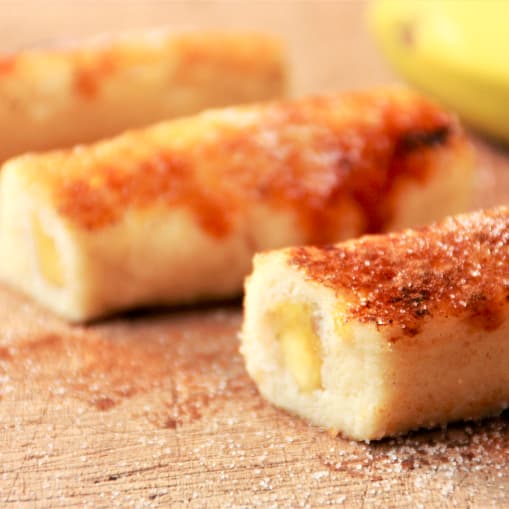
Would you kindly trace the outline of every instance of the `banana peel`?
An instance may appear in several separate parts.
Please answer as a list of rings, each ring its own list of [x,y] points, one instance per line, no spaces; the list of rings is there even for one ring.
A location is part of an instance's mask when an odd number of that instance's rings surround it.
[[[467,123],[491,136],[509,143],[509,0],[374,0],[370,5],[368,14],[370,27],[383,52],[395,69],[409,82],[456,111]]]

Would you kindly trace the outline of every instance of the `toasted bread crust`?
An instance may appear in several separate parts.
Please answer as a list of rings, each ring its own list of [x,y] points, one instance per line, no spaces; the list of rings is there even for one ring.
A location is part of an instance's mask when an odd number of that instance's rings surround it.
[[[509,295],[509,208],[501,207],[453,217],[429,226],[386,235],[374,235],[332,246],[322,247],[298,247],[289,249],[288,263],[304,272],[309,279],[349,296],[344,318],[375,323],[379,329],[387,326],[400,331],[390,338],[394,342],[405,336],[416,336],[428,320],[453,316],[465,319],[473,328],[494,331],[503,321]]]
[[[168,206],[180,205],[190,209],[204,229],[214,236],[221,237],[230,231],[233,220],[247,214],[251,205],[260,201],[275,208],[296,210],[301,228],[306,232],[308,242],[330,242],[335,241],[347,209],[354,209],[362,218],[362,231],[373,232],[382,230],[391,220],[394,203],[393,191],[400,180],[424,182],[433,170],[433,160],[442,151],[455,151],[465,146],[466,142],[456,119],[421,97],[403,89],[390,89],[370,92],[326,96],[214,111],[135,132],[93,146],[24,159],[24,169],[36,181],[47,181],[55,204],[61,214],[83,229],[94,230],[113,224],[131,207],[140,208],[159,202]]]

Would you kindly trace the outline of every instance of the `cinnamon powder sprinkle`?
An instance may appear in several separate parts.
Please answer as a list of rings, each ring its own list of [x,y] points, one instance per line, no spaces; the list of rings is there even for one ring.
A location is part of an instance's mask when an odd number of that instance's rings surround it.
[[[364,231],[377,233],[390,221],[393,211],[392,190],[400,178],[423,181],[430,175],[437,152],[465,142],[456,120],[429,102],[402,89],[327,96],[271,104],[220,110],[126,134],[111,141],[48,156],[45,161],[33,159],[35,179],[41,165],[53,180],[52,190],[59,212],[84,229],[95,230],[115,223],[130,209],[144,209],[160,205],[185,208],[190,211],[204,230],[217,238],[224,237],[233,229],[235,222],[248,220],[251,208],[259,203],[296,214],[299,225],[307,235],[307,242],[333,242],[345,225],[345,207],[357,208],[363,217]]]
[[[375,323],[378,327],[389,326],[399,327],[404,335],[413,336],[419,332],[426,321],[432,318],[454,316],[467,321],[473,327],[491,331],[500,326],[505,317],[509,295],[509,207],[498,208],[449,218],[442,222],[417,229],[385,235],[374,235],[334,246],[322,247],[299,247],[290,249],[290,264],[305,272],[308,278],[342,293],[346,292],[351,303],[347,310],[347,316],[363,322]]]
[[[0,78],[4,75],[10,74],[16,68],[17,60],[16,56],[7,56],[1,57],[0,55]]]
[[[89,58],[85,61],[81,62],[77,58],[74,74],[74,78],[73,82],[74,88],[79,95],[87,99],[91,99],[97,96],[103,83],[105,78],[113,74],[117,66],[116,58],[112,51],[104,51],[102,54]]]

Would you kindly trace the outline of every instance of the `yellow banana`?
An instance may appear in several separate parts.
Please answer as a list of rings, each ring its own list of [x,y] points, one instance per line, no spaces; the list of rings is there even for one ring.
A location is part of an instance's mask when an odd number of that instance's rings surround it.
[[[369,19],[372,30],[382,50],[396,70],[410,82],[457,111],[467,122],[490,135],[509,142],[509,0],[373,0],[369,10]]]

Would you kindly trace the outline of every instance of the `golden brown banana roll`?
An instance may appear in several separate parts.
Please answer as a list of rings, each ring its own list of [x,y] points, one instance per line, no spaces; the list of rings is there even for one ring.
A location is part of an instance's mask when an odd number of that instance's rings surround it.
[[[25,51],[17,54],[0,56],[0,162],[8,158],[28,151],[60,148],[117,134],[129,128],[134,128],[177,116],[192,114],[204,109],[241,103],[281,98],[285,91],[286,73],[283,51],[279,43],[268,36],[245,33],[203,33],[173,34],[165,32],[147,33],[100,40],[76,48]]]
[[[253,272],[246,282],[245,311],[241,348],[250,374],[268,400],[317,424],[356,440],[372,440],[422,427],[431,427],[460,419],[471,419],[500,413],[509,403],[509,208],[502,208],[455,216],[433,225],[391,234],[367,236],[326,247],[295,247],[256,255]]]
[[[335,95],[211,111],[126,134],[111,140],[70,150],[20,157],[3,165],[0,188],[0,273],[4,279],[70,320],[84,320],[134,306],[181,303],[238,296],[255,251],[305,243],[326,243],[373,231],[425,222],[467,207],[472,167],[469,147],[454,118],[418,96],[401,88],[342,95]]]

